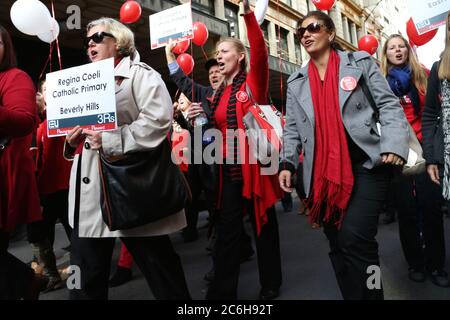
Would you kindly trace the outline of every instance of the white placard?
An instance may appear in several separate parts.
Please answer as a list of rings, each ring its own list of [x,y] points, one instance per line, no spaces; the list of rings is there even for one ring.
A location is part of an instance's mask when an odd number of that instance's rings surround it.
[[[47,105],[48,135],[50,137],[61,136],[65,135],[74,127],[78,125],[84,128],[92,130],[101,131],[113,130],[117,128],[116,117],[115,83],[114,76],[114,59],[113,58],[47,74],[46,79],[46,99]]]
[[[414,23],[419,34],[422,34],[435,29],[444,24],[447,17],[448,12],[450,9],[450,0],[409,0],[408,3],[411,14],[412,19]]]
[[[170,39],[177,41],[181,41],[193,38],[193,30],[192,11],[190,3],[186,3],[154,14],[149,16],[150,23],[150,27],[151,49],[155,49],[166,45]]]

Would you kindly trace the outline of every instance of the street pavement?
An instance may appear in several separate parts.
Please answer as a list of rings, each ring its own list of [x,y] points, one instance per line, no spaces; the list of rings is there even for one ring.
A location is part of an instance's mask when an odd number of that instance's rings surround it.
[[[320,229],[312,229],[307,221],[307,217],[298,215],[298,199],[294,196],[294,206],[292,212],[285,213],[279,203],[277,207],[280,235],[283,276],[283,283],[278,300],[340,300],[341,297],[328,256],[328,243],[326,237]],[[387,225],[380,224],[377,238],[379,243],[380,249],[381,268],[385,298],[391,300],[443,300],[450,299],[450,288],[441,288],[436,286],[428,279],[423,283],[414,283],[407,278],[408,270],[401,248],[398,232],[397,222]],[[204,274],[211,269],[211,258],[207,253],[206,248],[208,244],[206,237],[207,213],[201,212],[199,222],[200,239],[190,243],[184,243],[180,233],[176,233],[171,236],[174,245],[182,261],[188,285],[193,299],[199,300],[204,299],[207,287],[207,282],[203,280]],[[154,300],[153,296],[138,268],[133,266],[133,280],[122,286],[110,289],[109,298],[113,300]],[[246,300],[256,300],[260,289],[258,276],[256,256],[241,265],[238,294],[239,299]],[[69,260],[69,254],[62,249],[69,245],[62,226],[58,224],[56,232],[55,251],[60,265],[67,265]],[[31,249],[26,239],[10,243],[10,252],[20,259],[26,262],[31,260]],[[41,295],[41,300],[63,300],[68,299],[68,289],[62,289]],[[450,271],[450,219],[444,217],[446,234],[447,254],[447,267]],[[119,254],[120,246],[117,241],[110,273],[113,273]],[[250,230],[250,226],[248,222],[246,227]]]

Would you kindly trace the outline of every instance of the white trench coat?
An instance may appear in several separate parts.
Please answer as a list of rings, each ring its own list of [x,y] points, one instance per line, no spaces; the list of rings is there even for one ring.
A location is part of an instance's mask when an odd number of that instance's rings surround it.
[[[172,120],[173,112],[171,98],[163,81],[160,74],[144,63],[135,63],[128,57],[123,59],[115,68],[116,88],[116,98],[118,129],[116,130],[102,133],[102,146],[104,154],[117,156],[132,151],[144,150],[158,146],[167,136]],[[81,169],[79,224],[79,237],[92,238],[121,237],[136,237],[166,235],[180,230],[186,226],[186,222],[184,210],[152,223],[139,227],[131,229],[111,232],[103,221],[100,204],[100,180],[98,168],[98,152],[91,149],[85,143],[82,153],[81,166],[78,165],[79,155],[74,155],[69,148],[65,148],[65,157],[73,160],[70,182],[69,199],[69,224],[74,227],[75,196],[77,171]]]

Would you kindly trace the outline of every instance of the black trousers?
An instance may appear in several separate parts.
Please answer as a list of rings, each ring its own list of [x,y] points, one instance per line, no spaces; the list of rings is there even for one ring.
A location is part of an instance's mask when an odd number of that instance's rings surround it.
[[[329,241],[331,250],[329,254],[343,298],[347,300],[374,299],[383,299],[383,288],[368,289],[367,280],[373,274],[367,270],[369,266],[379,266],[378,244],[375,238],[378,226],[378,215],[381,207],[386,198],[388,187],[392,174],[392,167],[380,167],[369,171],[359,164],[353,166],[354,180],[353,192],[346,211],[344,220],[339,230],[334,223],[324,224],[324,231]]]
[[[200,208],[200,196],[202,191],[204,191],[207,209],[211,212],[214,201],[214,190],[212,185],[206,181],[212,181],[212,169],[207,168],[207,165],[203,164],[190,164],[188,171],[185,175],[191,189],[192,195],[192,201],[186,209],[186,215],[187,225],[183,231],[186,236],[197,234],[197,225]]]
[[[222,207],[216,214],[214,221],[216,230],[217,238],[213,255],[213,259],[215,271],[215,277],[210,285],[205,299],[212,300],[233,300],[237,299],[237,291],[240,267],[240,247],[242,246],[243,226],[243,222],[242,218],[245,205],[251,216],[252,225],[255,235],[260,282],[263,288],[272,289],[277,289],[281,286],[282,280],[281,262],[278,226],[275,209],[273,207],[267,211],[268,220],[267,224],[263,227],[259,236],[256,236],[256,224],[255,217],[251,203],[242,197],[242,183],[236,183],[231,181],[225,175],[222,187]]]
[[[9,253],[8,254],[9,238],[9,234],[1,230],[0,231],[0,300],[18,300],[25,297],[34,276],[34,271],[24,263]]]
[[[441,191],[441,187],[432,182],[427,172],[416,176],[407,176],[397,175],[394,183],[397,203],[396,204],[398,215],[400,238],[404,254],[408,264],[412,268],[420,270],[430,270],[443,269],[445,261],[445,246],[443,216],[441,209],[443,201]]]
[[[144,276],[155,298],[159,300],[191,300],[180,259],[173,247],[168,235],[151,237],[132,237],[120,238],[130,252],[134,260]],[[72,234],[71,265],[79,266],[81,273],[81,290],[74,289],[70,291],[70,300],[106,300],[108,296],[108,283],[110,276],[110,266],[115,242],[115,238],[78,238],[78,232],[76,228]]]
[[[53,246],[55,235],[55,224],[58,220],[62,223],[69,241],[70,239],[72,230],[68,222],[68,190],[62,190],[51,194],[40,197],[40,201],[43,208],[43,220],[31,223],[27,225],[27,229],[28,241],[31,243],[36,243],[48,239]]]

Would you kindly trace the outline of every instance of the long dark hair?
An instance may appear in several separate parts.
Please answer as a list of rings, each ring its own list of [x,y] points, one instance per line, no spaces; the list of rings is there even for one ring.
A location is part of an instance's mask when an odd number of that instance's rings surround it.
[[[0,71],[8,70],[9,69],[17,66],[17,61],[13,45],[10,34],[9,33],[1,24],[0,27],[0,34],[4,49],[4,54],[3,58],[0,62]]]
[[[300,43],[301,39],[299,36],[298,31],[304,21],[308,18],[313,17],[322,22],[329,32],[335,32],[335,36],[333,40],[330,45],[332,49],[344,51],[343,50],[343,48],[336,41],[336,28],[334,23],[330,16],[325,13],[321,11],[315,10],[317,11],[311,11],[307,13],[307,15],[300,19],[297,23],[297,37]]]

